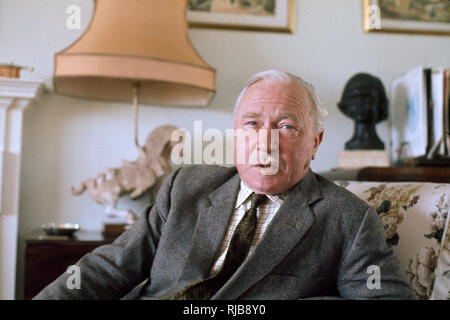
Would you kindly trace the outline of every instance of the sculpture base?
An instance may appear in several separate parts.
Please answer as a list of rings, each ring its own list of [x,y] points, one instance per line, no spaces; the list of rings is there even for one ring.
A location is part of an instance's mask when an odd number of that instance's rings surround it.
[[[390,166],[390,159],[389,152],[384,150],[344,150],[339,152],[338,159],[339,168],[344,169],[358,168],[371,166],[382,167],[386,167]]]

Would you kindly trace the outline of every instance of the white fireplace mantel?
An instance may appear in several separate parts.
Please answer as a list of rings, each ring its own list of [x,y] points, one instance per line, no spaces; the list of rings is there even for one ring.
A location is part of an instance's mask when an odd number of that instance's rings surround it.
[[[18,219],[19,195],[20,167],[20,161],[22,150],[22,128],[23,112],[39,94],[43,87],[43,80],[28,80],[12,78],[0,78],[0,299],[14,299],[15,295]]]

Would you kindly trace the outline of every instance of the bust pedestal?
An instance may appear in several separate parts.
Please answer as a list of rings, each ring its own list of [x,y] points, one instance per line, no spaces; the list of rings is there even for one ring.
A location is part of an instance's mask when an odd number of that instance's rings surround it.
[[[390,159],[389,152],[384,150],[344,150],[339,152],[338,158],[338,162],[339,168],[346,169],[368,167],[389,167],[390,163]]]

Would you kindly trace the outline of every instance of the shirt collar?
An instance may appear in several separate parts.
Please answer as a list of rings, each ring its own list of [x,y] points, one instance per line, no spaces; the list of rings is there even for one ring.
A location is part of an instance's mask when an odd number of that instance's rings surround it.
[[[243,204],[254,191],[251,189],[241,180],[240,185],[240,190],[237,199],[235,208],[237,208]],[[267,196],[271,201],[281,205],[285,199],[287,195],[287,193],[283,193],[281,194],[271,195],[267,195]]]

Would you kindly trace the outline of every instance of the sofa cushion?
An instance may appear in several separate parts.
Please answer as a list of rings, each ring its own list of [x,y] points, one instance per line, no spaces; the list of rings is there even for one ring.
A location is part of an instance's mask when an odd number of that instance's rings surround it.
[[[343,186],[375,208],[385,228],[387,244],[392,247],[405,271],[419,299],[429,299],[432,293],[434,276],[437,263],[440,245],[448,213],[448,205],[450,197],[450,184],[446,184],[419,182],[377,182],[355,181],[334,181],[339,185]]]

